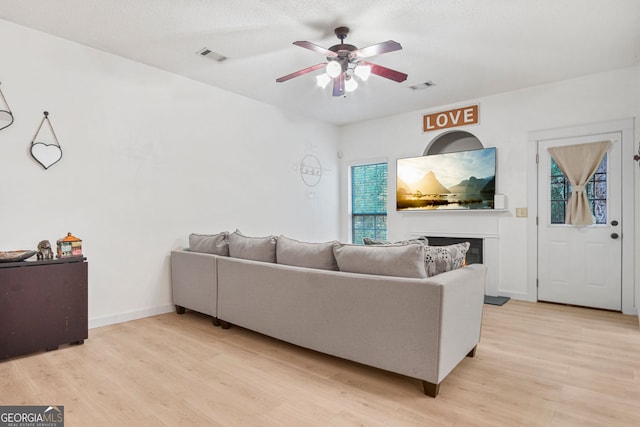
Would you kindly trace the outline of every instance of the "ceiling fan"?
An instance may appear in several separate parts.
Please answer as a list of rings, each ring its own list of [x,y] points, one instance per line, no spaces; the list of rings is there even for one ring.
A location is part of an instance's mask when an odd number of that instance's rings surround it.
[[[337,27],[334,32],[341,42],[327,49],[307,41],[297,41],[293,44],[324,55],[327,61],[303,69],[279,78],[275,82],[284,82],[296,77],[324,68],[327,73],[317,77],[319,87],[324,87],[333,79],[333,96],[342,96],[347,91],[354,90],[357,86],[354,75],[365,81],[371,73],[400,83],[408,78],[407,74],[366,61],[363,59],[402,49],[401,45],[393,40],[389,40],[360,49],[353,45],[343,43],[349,32],[349,27]]]

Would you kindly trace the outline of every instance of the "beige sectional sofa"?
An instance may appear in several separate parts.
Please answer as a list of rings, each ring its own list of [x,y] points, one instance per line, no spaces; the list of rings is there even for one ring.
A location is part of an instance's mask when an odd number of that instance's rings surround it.
[[[256,255],[234,249],[234,236],[229,236],[230,256],[179,250],[171,252],[173,301],[179,314],[186,308],[212,315],[215,324],[225,327],[234,324],[303,347],[422,380],[425,394],[435,397],[443,380],[466,356],[473,356],[480,337],[486,266],[475,264],[427,277],[401,277],[397,275],[424,276],[420,270],[414,271],[420,260],[424,265],[426,248],[418,244],[366,247],[329,242],[322,244],[301,243],[285,237],[272,238],[272,245],[281,244],[280,263],[269,254],[260,261],[233,256],[240,254],[250,257]],[[350,270],[375,268],[379,274],[367,274],[361,271],[337,271],[340,267]],[[323,267],[288,265],[292,261],[319,265]],[[332,247],[336,262],[329,262],[327,247]],[[395,252],[394,256],[386,257],[385,252]]]

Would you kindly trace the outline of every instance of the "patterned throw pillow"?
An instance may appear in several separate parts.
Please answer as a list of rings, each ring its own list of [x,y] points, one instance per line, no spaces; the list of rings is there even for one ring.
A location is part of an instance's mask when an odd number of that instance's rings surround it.
[[[446,246],[431,246],[425,247],[425,256],[426,270],[429,277],[455,269],[460,268],[464,265],[466,254],[470,246],[470,242],[464,242]]]

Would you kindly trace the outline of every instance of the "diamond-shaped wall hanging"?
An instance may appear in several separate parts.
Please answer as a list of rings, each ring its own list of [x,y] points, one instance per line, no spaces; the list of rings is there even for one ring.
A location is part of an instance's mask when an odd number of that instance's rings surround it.
[[[14,120],[13,116],[0,87],[0,101],[2,101],[3,105],[0,105],[0,130],[4,129],[12,124]]]
[[[47,169],[61,159],[62,155],[62,151],[50,121],[48,117],[49,113],[45,110],[44,116],[32,140],[30,151],[33,158],[45,169]],[[39,136],[40,131],[45,121],[46,121],[50,130],[53,142],[54,143],[37,142],[36,140]]]

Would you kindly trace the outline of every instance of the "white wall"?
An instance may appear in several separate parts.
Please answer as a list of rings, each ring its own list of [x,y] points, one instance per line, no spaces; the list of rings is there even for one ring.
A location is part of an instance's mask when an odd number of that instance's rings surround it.
[[[295,238],[319,241],[338,238],[338,172],[336,154],[337,128],[284,113],[277,109],[225,91],[0,20],[1,87],[15,118],[14,124],[0,132],[0,250],[31,249],[43,238],[52,242],[70,232],[83,239],[83,248],[89,263],[89,309],[90,327],[172,310],[168,258],[171,249],[187,246],[187,237],[190,232],[211,233],[239,228],[247,235],[286,234]],[[63,150],[62,160],[46,171],[29,156],[30,143],[45,110],[50,111],[50,118]],[[325,172],[318,186],[306,187],[296,167],[305,154],[314,154],[322,163]]]
[[[396,240],[408,237],[412,232],[426,230],[448,232],[486,230],[495,230],[498,236],[498,256],[497,289],[499,294],[521,299],[535,300],[535,296],[527,287],[527,257],[536,255],[527,254],[527,218],[515,218],[515,207],[527,207],[528,170],[528,132],[532,131],[640,116],[640,66],[619,70],[477,99],[469,100],[435,109],[414,112],[342,127],[340,131],[340,149],[342,153],[341,204],[341,237],[348,240],[349,220],[348,216],[347,169],[349,164],[365,158],[386,157],[389,161],[389,195],[395,194],[395,159],[401,157],[421,155],[430,141],[443,132],[422,132],[422,114],[480,103],[480,124],[457,128],[474,133],[486,147],[497,147],[498,157],[496,191],[506,195],[508,212],[498,213],[434,213],[428,212],[412,213],[395,211],[395,197],[389,197],[388,212],[389,239]],[[623,154],[623,162],[632,162],[633,153],[631,149]],[[446,82],[438,82],[437,90],[446,90]],[[637,119],[634,134],[639,135]]]

